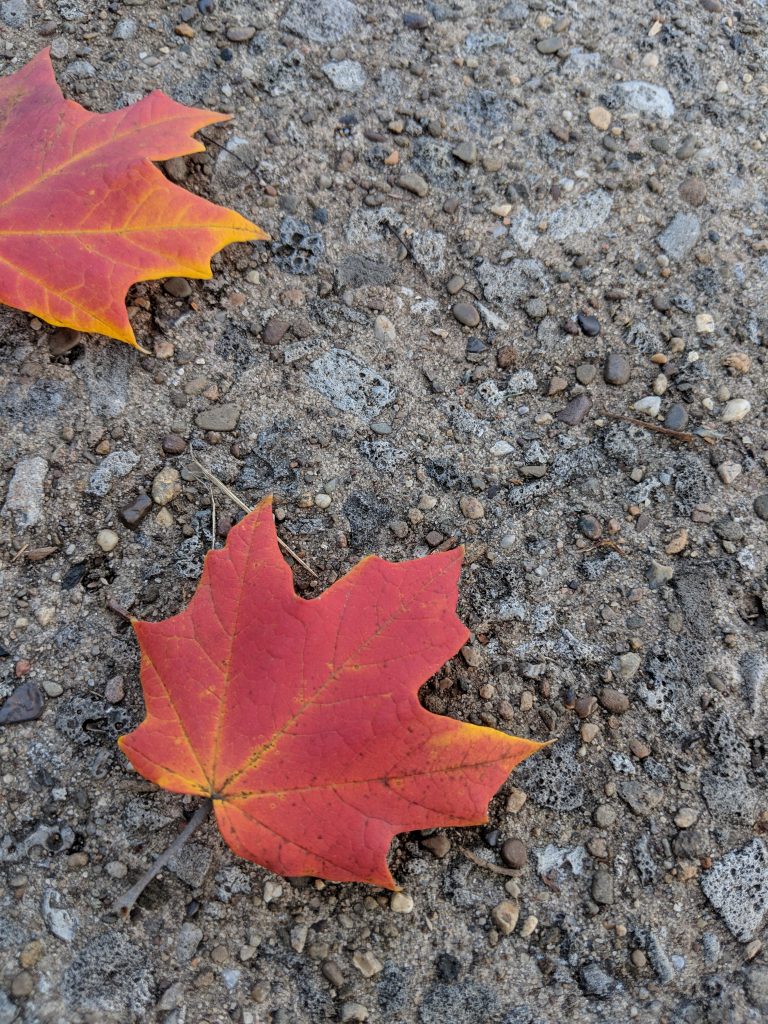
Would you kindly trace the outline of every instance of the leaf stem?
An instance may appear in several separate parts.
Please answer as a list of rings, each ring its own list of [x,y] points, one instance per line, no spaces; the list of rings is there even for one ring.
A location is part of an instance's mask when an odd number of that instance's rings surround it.
[[[116,900],[111,909],[122,918],[128,919],[133,908],[138,899],[149,884],[185,844],[194,831],[206,820],[210,813],[213,802],[209,799],[205,799],[197,808],[192,817],[183,830],[157,858],[150,868],[143,874],[135,884]]]

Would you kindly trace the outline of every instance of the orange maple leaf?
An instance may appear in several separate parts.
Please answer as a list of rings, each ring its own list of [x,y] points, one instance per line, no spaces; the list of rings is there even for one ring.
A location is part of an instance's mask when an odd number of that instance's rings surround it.
[[[157,90],[132,106],[107,114],[90,113],[73,101],[65,100],[55,80],[48,49],[15,73],[0,80],[0,152],[3,158],[0,179],[0,302],[35,314],[50,323],[85,332],[98,332],[138,347],[125,307],[125,293],[134,282],[173,276],[211,278],[210,257],[231,242],[269,238],[265,232],[235,212],[213,204],[171,183],[152,163],[205,149],[191,134],[205,126],[230,119],[227,115],[182,106]]]
[[[225,549],[209,552],[197,591],[184,612],[159,623],[135,621],[147,718],[136,730],[118,741],[139,773],[170,791],[212,797],[220,832],[235,853],[285,876],[307,875],[397,888],[387,864],[387,850],[396,833],[442,826],[474,825],[487,821],[487,804],[512,769],[543,744],[430,713],[418,701],[418,688],[467,642],[468,632],[455,613],[462,549],[396,564],[368,556],[315,600],[304,600],[295,594],[290,568],[279,552],[269,498],[230,531]]]

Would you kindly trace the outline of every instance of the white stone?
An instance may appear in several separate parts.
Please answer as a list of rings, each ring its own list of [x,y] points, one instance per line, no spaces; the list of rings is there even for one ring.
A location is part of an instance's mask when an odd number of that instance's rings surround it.
[[[375,337],[379,342],[386,343],[392,343],[396,341],[397,336],[395,326],[389,318],[383,315],[378,315],[374,322],[374,333]]]
[[[661,86],[642,81],[630,81],[620,84],[618,88],[626,107],[639,113],[647,114],[661,118],[668,119],[674,117],[675,109],[673,99],[668,90]]]
[[[696,333],[701,334],[710,334],[715,332],[715,325],[713,317],[708,313],[699,313],[695,319],[695,325]]]
[[[337,91],[353,93],[359,91],[364,85],[366,81],[366,75],[364,69],[357,61],[349,60],[333,61],[323,65],[323,71]]]
[[[412,913],[414,906],[413,898],[408,894],[401,892],[396,892],[391,895],[390,904],[391,910],[396,913],[408,914]]]
[[[119,535],[111,529],[103,529],[98,532],[96,539],[97,544],[104,552],[109,553],[115,549],[119,542]]]
[[[659,413],[661,404],[661,398],[655,395],[653,396],[647,396],[634,403],[633,407],[635,411],[645,414],[652,418],[657,417]]]
[[[747,399],[732,399],[726,403],[721,416],[723,422],[728,423],[733,423],[742,421],[748,414],[751,410],[751,404]]]

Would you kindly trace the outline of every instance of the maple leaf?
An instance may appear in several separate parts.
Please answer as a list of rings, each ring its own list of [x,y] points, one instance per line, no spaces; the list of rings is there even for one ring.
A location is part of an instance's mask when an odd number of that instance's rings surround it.
[[[418,701],[418,688],[467,642],[468,632],[455,613],[462,548],[396,564],[368,556],[320,596],[308,601],[295,594],[290,568],[279,552],[269,497],[230,531],[225,549],[208,552],[199,586],[185,611],[160,623],[133,622],[141,649],[141,676],[147,711],[143,724],[118,742],[140,774],[170,791],[212,797],[220,832],[235,853],[285,876],[307,875],[397,888],[387,865],[387,850],[394,835],[403,831],[485,823],[488,802],[515,765],[544,745],[428,712]]]
[[[157,90],[126,109],[105,114],[91,113],[73,101],[66,101],[56,82],[48,50],[44,50],[17,72],[0,80],[0,302],[34,314],[54,325],[111,336],[138,347],[125,307],[125,293],[135,282],[172,276],[211,278],[210,257],[229,243],[269,238],[261,229],[233,211],[215,205],[171,183],[152,162],[205,150],[191,134],[208,125],[229,119],[228,115],[185,107]]]

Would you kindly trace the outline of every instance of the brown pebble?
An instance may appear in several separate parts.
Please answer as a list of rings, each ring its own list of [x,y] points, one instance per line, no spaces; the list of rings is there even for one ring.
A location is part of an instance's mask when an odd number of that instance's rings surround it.
[[[591,399],[585,394],[580,394],[575,397],[562,409],[555,414],[556,419],[568,425],[574,426],[580,424],[584,419],[592,407]]]
[[[171,455],[178,455],[184,453],[187,447],[187,444],[183,437],[177,434],[167,434],[162,440],[161,445],[164,453]]]
[[[516,869],[521,869],[526,865],[528,858],[527,850],[525,844],[519,839],[513,838],[504,842],[501,848],[501,857],[505,864],[511,868]]]
[[[265,326],[262,337],[263,342],[268,345],[274,345],[280,342],[289,329],[290,325],[289,323],[277,317],[272,317]]]
[[[574,706],[577,716],[581,719],[587,719],[594,711],[597,703],[595,697],[591,695],[582,695],[577,698]]]
[[[152,500],[147,494],[141,493],[136,497],[134,501],[120,510],[119,515],[122,522],[128,527],[132,529],[137,528],[149,512],[152,507]]]
[[[455,295],[465,286],[465,279],[459,275],[454,275],[447,281],[446,288],[450,295]]]
[[[439,859],[443,858],[450,852],[451,846],[450,840],[443,834],[438,834],[422,840],[421,845]]]
[[[604,709],[615,714],[623,714],[629,709],[629,698],[621,691],[612,687],[605,687],[600,690],[599,699],[600,703]]]

